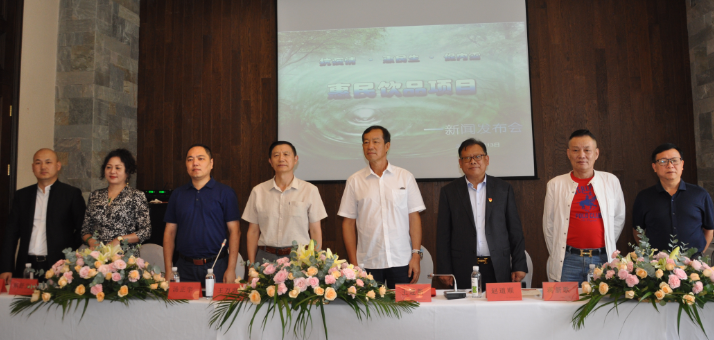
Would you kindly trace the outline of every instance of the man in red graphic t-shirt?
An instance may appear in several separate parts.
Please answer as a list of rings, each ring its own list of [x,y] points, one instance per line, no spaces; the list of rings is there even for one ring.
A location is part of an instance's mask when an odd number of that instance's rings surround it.
[[[548,277],[550,281],[570,282],[586,282],[590,264],[600,265],[608,260],[608,255],[616,251],[616,242],[623,228],[625,219],[625,206],[624,197],[618,178],[612,174],[594,170],[594,164],[600,154],[594,134],[587,130],[576,130],[569,138],[567,154],[573,169],[570,173],[558,176],[548,181],[543,220],[544,237],[550,254],[547,265]]]

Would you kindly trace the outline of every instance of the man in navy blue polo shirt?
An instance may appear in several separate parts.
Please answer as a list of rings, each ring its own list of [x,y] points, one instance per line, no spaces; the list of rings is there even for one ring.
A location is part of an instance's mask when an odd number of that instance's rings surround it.
[[[193,282],[204,282],[207,270],[213,266],[214,260],[218,258],[213,269],[217,282],[233,283],[236,277],[235,271],[239,249],[240,232],[239,223],[240,216],[236,194],[233,189],[212,179],[210,175],[213,165],[211,150],[206,145],[196,144],[189,148],[186,159],[186,166],[191,182],[175,190],[171,196],[164,219],[166,226],[164,237],[164,257],[167,279],[172,277],[172,258],[175,247],[180,255],[176,265],[182,281]],[[228,239],[228,253],[226,247],[219,253],[223,239]]]
[[[644,229],[652,247],[662,250],[672,250],[669,245],[672,234],[682,244],[686,244],[686,248],[696,248],[697,252],[693,257],[699,257],[707,248],[712,241],[714,233],[714,206],[711,198],[705,189],[693,184],[685,183],[681,178],[684,162],[681,151],[675,144],[666,143],[657,147],[652,154],[652,168],[659,178],[659,183],[640,192],[635,201],[633,213],[633,227],[639,226]],[[637,230],[633,229],[637,242]]]

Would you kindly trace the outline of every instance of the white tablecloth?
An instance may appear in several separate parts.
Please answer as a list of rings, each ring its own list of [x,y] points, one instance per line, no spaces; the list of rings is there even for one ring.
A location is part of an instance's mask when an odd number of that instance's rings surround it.
[[[482,299],[447,300],[439,295],[430,303],[424,303],[410,314],[404,314],[403,319],[373,317],[369,320],[358,321],[352,309],[344,303],[336,302],[326,306],[328,329],[330,339],[365,339],[377,337],[383,339],[462,339],[467,337],[489,339],[635,339],[706,339],[703,333],[684,314],[679,337],[676,324],[677,305],[670,303],[656,311],[649,305],[629,302],[619,307],[619,315],[614,310],[607,316],[607,306],[586,320],[586,327],[576,332],[569,321],[581,302],[546,302],[534,297],[524,297],[524,301],[488,302]],[[9,306],[13,297],[3,293],[0,297],[0,339],[36,339],[50,337],[80,339],[124,339],[136,337],[143,339],[249,339],[248,324],[253,313],[240,315],[231,329],[226,333],[208,328],[208,319],[213,307],[203,300],[167,307],[158,301],[132,302],[128,308],[122,304],[91,301],[84,319],[80,322],[81,309],[70,313],[62,320],[61,310],[40,310],[31,316],[23,315],[11,317]],[[260,326],[265,311],[261,311],[255,321],[252,339],[280,339],[281,331],[278,314],[263,331]],[[708,334],[714,337],[714,304],[708,304],[700,314]],[[310,339],[325,339],[318,309],[313,312],[313,331],[308,331]],[[285,339],[294,338],[291,327]]]

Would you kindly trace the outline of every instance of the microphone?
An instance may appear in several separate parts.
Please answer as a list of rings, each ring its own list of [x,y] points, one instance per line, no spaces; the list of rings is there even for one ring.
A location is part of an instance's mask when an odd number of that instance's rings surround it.
[[[433,273],[426,276],[430,279],[432,279],[436,276],[451,276],[454,280],[454,290],[452,291],[444,291],[444,296],[448,299],[455,299],[466,298],[466,293],[464,292],[458,292],[457,289],[457,284],[455,276],[452,274],[433,274]]]
[[[211,268],[212,271],[214,267],[221,252],[224,247],[227,240],[225,238],[224,240],[218,254],[217,255],[214,261],[214,263]]]

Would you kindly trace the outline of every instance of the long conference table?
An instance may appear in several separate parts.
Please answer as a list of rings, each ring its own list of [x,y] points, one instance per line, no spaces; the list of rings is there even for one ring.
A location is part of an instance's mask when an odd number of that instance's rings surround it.
[[[703,332],[683,314],[680,334],[677,334],[677,304],[670,303],[656,311],[651,305],[629,302],[620,306],[619,312],[613,311],[608,314],[606,306],[587,319],[585,328],[577,331],[572,328],[570,319],[582,302],[558,302],[544,301],[539,297],[524,296],[522,301],[489,302],[483,299],[446,300],[440,292],[428,303],[423,303],[410,314],[404,314],[402,319],[374,317],[368,320],[357,320],[353,311],[347,304],[337,301],[325,306],[330,339],[477,339],[635,339],[707,339]],[[46,338],[69,339],[228,339],[278,339],[282,337],[279,315],[270,320],[263,331],[260,326],[264,315],[263,308],[256,318],[251,338],[247,328],[253,312],[240,314],[235,323],[228,331],[212,329],[208,324],[210,313],[214,307],[205,299],[167,307],[164,303],[156,301],[133,301],[128,307],[123,304],[91,301],[84,317],[80,322],[82,307],[67,314],[63,321],[61,309],[42,309],[30,316],[26,314],[11,317],[9,305],[14,297],[3,293],[0,297],[0,339],[35,339]],[[319,310],[314,310],[312,329],[308,326],[308,339],[326,339]],[[714,304],[710,303],[700,312],[707,334],[714,339]],[[300,338],[294,336],[290,327],[284,339]]]

